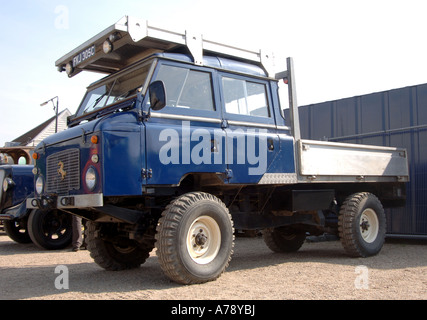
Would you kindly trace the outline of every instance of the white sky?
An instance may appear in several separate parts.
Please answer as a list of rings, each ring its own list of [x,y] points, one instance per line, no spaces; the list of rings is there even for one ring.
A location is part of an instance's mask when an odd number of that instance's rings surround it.
[[[0,57],[0,146],[30,130],[54,115],[51,104],[40,108],[40,103],[59,95],[59,111],[67,108],[74,114],[88,85],[102,75],[96,74],[80,74],[71,79],[56,70],[55,61],[99,32],[116,22],[124,15],[130,15],[165,25],[179,25],[236,45],[265,48],[282,57],[293,56],[295,65],[298,103],[303,105],[418,84],[427,83],[427,1],[423,0],[290,0],[217,0],[213,1],[189,0],[103,0],[99,1],[63,0],[22,0],[18,1],[3,1],[0,16],[0,26],[2,31]]]

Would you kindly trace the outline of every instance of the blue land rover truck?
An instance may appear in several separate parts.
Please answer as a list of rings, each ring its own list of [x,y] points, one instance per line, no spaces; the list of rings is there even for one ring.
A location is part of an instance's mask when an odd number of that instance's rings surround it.
[[[26,200],[28,208],[53,209],[77,215],[89,220],[87,231],[88,250],[96,263],[109,271],[139,267],[145,261],[155,246],[161,269],[173,281],[184,284],[202,283],[216,279],[224,272],[232,256],[235,230],[261,230],[266,244],[274,252],[293,252],[300,248],[308,234],[317,235],[327,232],[339,235],[345,250],[352,256],[365,257],[378,254],[384,242],[386,221],[383,206],[401,206],[405,201],[405,184],[408,180],[408,166],[406,149],[303,140],[300,135],[292,58],[287,58],[286,71],[274,72],[271,53],[260,50],[244,49],[205,38],[200,34],[184,30],[169,30],[126,15],[115,24],[101,32],[57,61],[58,70],[72,77],[83,71],[105,72],[107,76],[89,86],[75,114],[69,118],[69,128],[46,139],[35,148],[36,160],[34,172],[35,196]],[[282,79],[287,85],[288,100],[281,106],[279,99],[279,83]],[[291,126],[286,126],[282,108],[290,108]]]
[[[33,165],[0,165],[0,180],[1,184],[0,195],[0,222],[3,226],[6,233],[11,239],[19,243],[30,243],[31,239],[28,233],[27,226],[27,211],[23,204],[28,196],[33,192],[34,182],[34,177],[32,173]]]
[[[30,209],[26,207],[26,198],[33,196],[34,190],[34,177],[32,164],[21,165],[17,164],[20,157],[24,157],[27,163],[31,163],[32,147],[26,147],[16,146],[0,148],[0,153],[4,153],[11,161],[7,164],[0,162],[0,223],[9,237],[16,242],[21,243],[33,243],[41,248],[51,250],[62,249],[71,244],[72,234],[71,215],[65,212],[58,210],[50,210]]]

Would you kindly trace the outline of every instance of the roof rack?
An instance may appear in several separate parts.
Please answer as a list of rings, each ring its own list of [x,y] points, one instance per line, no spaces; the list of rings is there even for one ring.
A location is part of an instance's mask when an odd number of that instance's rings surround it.
[[[138,61],[155,53],[164,52],[176,52],[186,47],[192,56],[194,65],[203,65],[203,54],[208,53],[236,59],[246,62],[262,66],[269,75],[275,75],[272,71],[273,61],[273,54],[258,50],[240,48],[204,38],[202,34],[194,33],[187,30],[168,30],[164,28],[154,26],[147,21],[124,15],[119,21],[87,41],[55,62],[59,72],[66,71],[70,78],[82,71],[92,71],[110,74],[122,69]]]

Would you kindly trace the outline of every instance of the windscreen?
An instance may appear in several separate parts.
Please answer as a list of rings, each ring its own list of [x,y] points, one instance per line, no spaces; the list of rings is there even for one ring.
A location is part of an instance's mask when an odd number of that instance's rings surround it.
[[[136,94],[141,91],[146,81],[152,62],[134,69],[111,78],[100,82],[99,86],[90,89],[86,94],[77,112],[77,116],[81,116],[101,108],[109,106],[115,103],[128,98]]]

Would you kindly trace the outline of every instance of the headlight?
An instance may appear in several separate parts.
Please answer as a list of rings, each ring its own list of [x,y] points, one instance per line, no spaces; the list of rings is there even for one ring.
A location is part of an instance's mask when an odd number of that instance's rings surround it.
[[[104,41],[103,46],[103,51],[106,55],[107,54],[113,51],[113,47],[112,42],[108,39]]]
[[[3,181],[3,191],[5,192],[10,189],[9,188],[13,187],[15,183],[13,181],[11,178],[5,178]]]
[[[36,181],[35,186],[36,191],[38,194],[42,194],[44,187],[44,181],[42,176],[39,176]]]
[[[70,60],[70,62],[66,64],[65,69],[65,70],[68,76],[69,74],[69,76],[74,72],[74,68],[72,63]]]
[[[90,166],[86,172],[85,179],[86,186],[91,190],[92,190],[95,188],[97,180],[96,172],[94,168]]]

